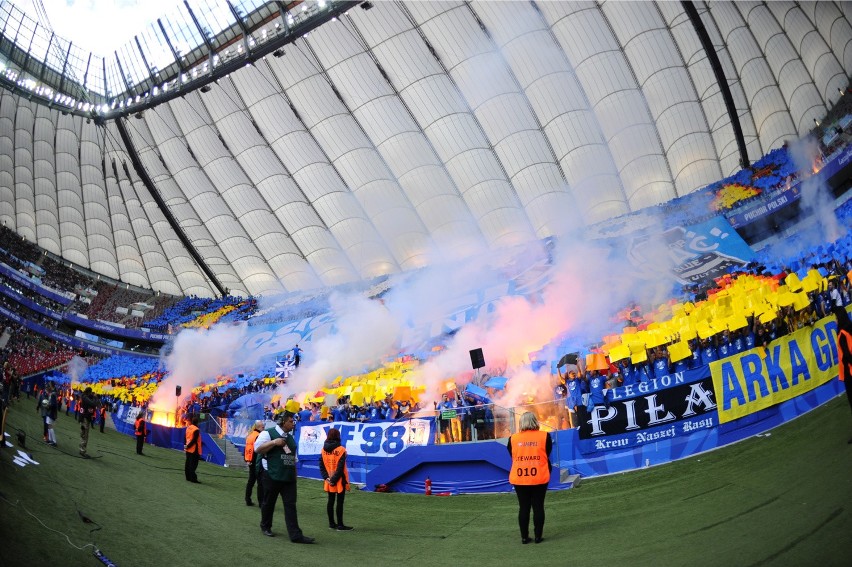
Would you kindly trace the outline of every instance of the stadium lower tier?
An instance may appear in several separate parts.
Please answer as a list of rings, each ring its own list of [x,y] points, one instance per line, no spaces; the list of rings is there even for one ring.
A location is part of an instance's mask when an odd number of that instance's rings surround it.
[[[835,345],[823,325],[795,334],[768,351],[755,349],[710,365],[670,376],[609,401],[581,417],[579,428],[551,432],[554,443],[550,489],[570,489],[578,478],[620,473],[690,457],[766,432],[828,402],[845,391],[837,378]],[[365,423],[307,422],[297,428],[300,476],[318,479],[320,453],[328,428],[338,428],[349,455],[347,461],[352,482],[369,491],[383,485],[396,492],[423,493],[426,479],[431,479],[433,494],[506,492],[512,489],[507,480],[510,460],[506,447],[506,438],[449,444],[435,444],[439,417],[427,416],[387,422]],[[253,420],[221,420],[216,424],[208,423],[208,432],[222,428],[223,435],[203,433],[203,459],[223,466],[226,461],[222,445],[240,453]],[[185,429],[152,424],[149,443],[182,451]],[[112,416],[117,430],[133,436],[133,424],[139,408],[123,405]],[[509,411],[509,429],[514,431],[522,410]]]

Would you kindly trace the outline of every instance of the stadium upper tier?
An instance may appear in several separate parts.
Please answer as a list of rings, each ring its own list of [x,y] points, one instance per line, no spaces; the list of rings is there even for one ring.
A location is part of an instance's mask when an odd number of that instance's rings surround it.
[[[415,269],[440,258],[457,257],[565,233],[689,194],[728,175],[813,128],[845,91],[852,66],[852,28],[848,3],[496,2],[378,2],[354,7],[250,64],[247,58],[215,82],[187,82],[179,97],[157,99],[150,84],[144,112],[80,116],[20,88],[0,93],[0,221],[20,235],[68,261],[128,284],[176,295],[256,295],[333,286]],[[235,24],[200,48],[210,61],[230,33],[234,50],[251,51],[252,27]],[[131,91],[152,77],[138,72],[123,83]],[[286,21],[277,2],[243,11],[272,11]],[[163,19],[162,44],[175,30]],[[17,27],[18,47],[25,38]]]

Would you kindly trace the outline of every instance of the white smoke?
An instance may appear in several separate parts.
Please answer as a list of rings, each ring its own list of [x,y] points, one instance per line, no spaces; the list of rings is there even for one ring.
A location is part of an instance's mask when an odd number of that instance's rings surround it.
[[[67,363],[66,372],[71,378],[72,382],[72,386],[80,382],[85,374],[85,373],[88,368],[88,364],[84,359],[79,356],[75,356]]]
[[[200,329],[185,329],[176,336],[171,352],[167,354],[162,362],[168,373],[157,389],[151,400],[151,406],[163,411],[174,411],[177,401],[174,391],[179,384],[182,389],[181,399],[188,397],[192,388],[215,380],[219,375],[232,371],[240,361],[239,355],[245,340],[245,325],[217,325],[208,330]]]

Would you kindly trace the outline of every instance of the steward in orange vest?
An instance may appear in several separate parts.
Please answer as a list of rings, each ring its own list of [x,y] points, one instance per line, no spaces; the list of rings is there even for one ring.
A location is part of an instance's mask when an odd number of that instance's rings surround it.
[[[202,445],[199,428],[197,427],[199,420],[198,415],[193,415],[190,420],[190,424],[186,428],[186,442],[184,448],[186,457],[185,466],[185,476],[187,481],[194,483],[200,483],[196,475],[196,471],[202,452]]]
[[[839,380],[845,382],[847,377],[852,375],[852,333],[841,329],[838,334],[838,354],[839,358],[838,369],[839,374],[838,376]]]
[[[257,477],[256,466],[254,462],[255,453],[254,448],[255,442],[260,433],[264,428],[264,421],[256,421],[252,429],[246,438],[246,443],[244,451],[244,458],[248,466],[249,475],[245,491],[245,501],[247,506],[254,506],[251,496],[253,487],[257,484],[257,496],[258,502],[262,507],[262,484],[257,481]]]
[[[514,487],[519,503],[518,521],[523,545],[530,543],[529,530],[530,511],[532,510],[535,540],[536,544],[543,541],[543,528],[545,517],[544,502],[550,477],[550,466],[549,458],[552,448],[552,440],[546,432],[540,431],[537,417],[531,412],[526,412],[520,417],[520,432],[511,436],[507,444],[507,448],[512,458],[509,481]]]
[[[347,531],[354,529],[343,524],[343,512],[345,493],[350,490],[349,472],[346,463],[347,451],[341,444],[340,432],[336,429],[329,429],[319,463],[321,476],[324,480],[324,490],[328,493],[327,512],[329,523],[329,528],[339,531]]]
[[[510,449],[513,461],[509,476],[509,482],[513,485],[529,485],[548,484],[550,477],[549,457],[546,450],[549,437],[546,432],[538,430],[532,431],[522,431],[510,437],[511,445]]]
[[[327,440],[321,454],[320,471],[323,476],[328,481],[324,483],[324,491],[330,492],[340,493],[344,491],[350,491],[349,473],[346,464],[346,449],[341,446],[338,440],[335,445]],[[330,475],[328,471],[333,471]]]
[[[141,409],[135,421],[136,451],[137,455],[143,455],[143,447],[147,431],[145,419],[145,410]]]
[[[838,379],[844,383],[848,403],[852,409],[852,322],[845,307],[835,306],[834,313],[837,321],[838,331],[838,337],[837,344],[839,364],[838,365]],[[852,438],[850,438],[847,443],[852,445]]]

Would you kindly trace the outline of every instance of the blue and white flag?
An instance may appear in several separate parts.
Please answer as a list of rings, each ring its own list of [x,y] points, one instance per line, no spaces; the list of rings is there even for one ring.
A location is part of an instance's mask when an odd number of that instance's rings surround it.
[[[295,365],[293,359],[288,356],[282,360],[276,360],[276,372],[275,376],[279,379],[285,379],[289,378],[291,372],[295,369]]]

